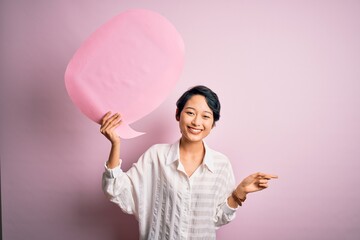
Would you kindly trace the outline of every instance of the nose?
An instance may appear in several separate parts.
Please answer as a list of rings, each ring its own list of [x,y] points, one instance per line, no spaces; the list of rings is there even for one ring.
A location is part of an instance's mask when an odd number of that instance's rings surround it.
[[[191,123],[195,126],[200,126],[201,120],[201,116],[197,115],[192,119],[192,122]]]

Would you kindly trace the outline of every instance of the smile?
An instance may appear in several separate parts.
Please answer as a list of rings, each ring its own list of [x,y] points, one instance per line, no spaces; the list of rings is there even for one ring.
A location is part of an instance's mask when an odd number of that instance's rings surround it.
[[[202,130],[201,129],[191,128],[193,127],[188,127],[189,132],[193,134],[199,134]]]

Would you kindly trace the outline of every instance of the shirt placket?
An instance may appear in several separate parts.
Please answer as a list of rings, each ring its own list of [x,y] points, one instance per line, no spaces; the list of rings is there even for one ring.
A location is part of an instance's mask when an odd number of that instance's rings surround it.
[[[191,212],[191,183],[188,177],[187,176],[185,177],[184,175],[183,185],[184,189],[183,196],[183,203],[182,208],[183,212],[182,216],[181,233],[182,238],[180,239],[189,239],[189,231]]]

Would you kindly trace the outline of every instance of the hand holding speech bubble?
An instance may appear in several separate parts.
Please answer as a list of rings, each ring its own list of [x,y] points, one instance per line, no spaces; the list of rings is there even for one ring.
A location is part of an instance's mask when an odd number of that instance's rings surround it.
[[[75,105],[89,118],[98,123],[107,111],[118,112],[122,115],[122,123],[117,131],[121,138],[132,138],[143,134],[132,129],[129,125],[153,111],[163,102],[178,80],[184,63],[184,44],[180,35],[171,23],[161,15],[152,11],[139,9],[134,9],[122,13],[116,16],[99,28],[82,44],[68,64],[65,74],[65,83],[68,94]]]

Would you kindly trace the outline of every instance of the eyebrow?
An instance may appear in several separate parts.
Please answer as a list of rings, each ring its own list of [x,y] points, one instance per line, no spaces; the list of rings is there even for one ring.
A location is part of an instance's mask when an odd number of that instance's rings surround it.
[[[191,109],[195,111],[196,111],[196,109],[192,107],[187,107],[184,109]],[[213,113],[208,111],[203,111],[212,115],[213,115]]]

